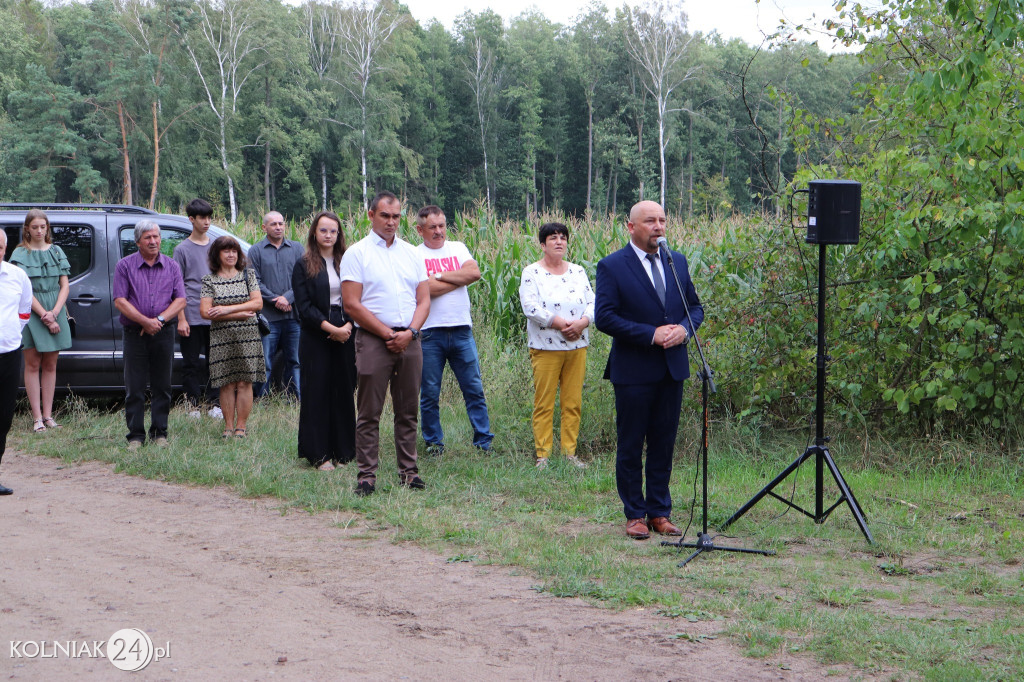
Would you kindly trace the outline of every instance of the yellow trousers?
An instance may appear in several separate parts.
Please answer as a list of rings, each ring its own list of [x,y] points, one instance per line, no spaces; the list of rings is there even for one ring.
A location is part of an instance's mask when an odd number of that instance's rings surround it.
[[[586,347],[579,349],[564,351],[530,349],[530,354],[535,390],[535,397],[532,421],[537,458],[547,458],[551,455],[553,436],[553,415],[556,395],[561,388],[561,448],[564,456],[575,456],[580,423],[582,403],[582,392],[586,369]]]

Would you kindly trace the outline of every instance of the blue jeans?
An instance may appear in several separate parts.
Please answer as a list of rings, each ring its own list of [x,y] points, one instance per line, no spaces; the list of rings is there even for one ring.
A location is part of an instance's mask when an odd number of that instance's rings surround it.
[[[474,431],[473,445],[487,450],[494,436],[489,430],[489,419],[480,372],[476,345],[470,326],[440,327],[423,330],[421,340],[423,359],[420,406],[422,436],[428,445],[443,445],[444,437],[439,415],[439,398],[443,373],[446,362],[451,366],[463,395],[470,423]]]
[[[284,364],[282,377],[288,391],[298,396],[300,387],[299,368],[299,344],[300,326],[298,320],[294,319],[269,321],[270,333],[262,338],[266,369],[266,381],[257,387],[256,392],[257,398],[266,395],[269,391],[272,373],[272,360],[279,347]]]

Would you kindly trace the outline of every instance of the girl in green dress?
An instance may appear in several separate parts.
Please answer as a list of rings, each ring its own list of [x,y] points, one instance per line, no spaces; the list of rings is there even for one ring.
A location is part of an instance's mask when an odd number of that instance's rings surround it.
[[[59,351],[71,348],[71,335],[65,303],[69,294],[70,264],[62,249],[52,242],[52,231],[46,213],[34,208],[27,213],[22,230],[22,242],[13,252],[10,261],[24,270],[32,283],[33,295],[31,319],[23,332],[23,347],[25,366],[24,381],[34,420],[33,432],[40,433],[49,428],[59,427],[52,417],[52,411],[56,380],[56,369]]]

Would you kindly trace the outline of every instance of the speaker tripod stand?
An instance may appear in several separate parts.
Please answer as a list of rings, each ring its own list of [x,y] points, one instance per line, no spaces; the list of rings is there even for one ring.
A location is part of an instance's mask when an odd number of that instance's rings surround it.
[[[830,438],[824,436],[824,404],[827,356],[825,350],[825,243],[820,243],[819,248],[818,279],[816,409],[815,407],[816,429],[814,445],[809,447],[781,473],[735,513],[722,526],[723,530],[740,518],[765,496],[770,496],[813,519],[818,524],[824,523],[833,510],[846,502],[857,524],[869,543],[874,542],[863,512],[852,491],[844,479],[827,446]],[[813,513],[776,494],[773,489],[794,472],[806,461],[812,458],[815,462],[815,507]],[[824,469],[827,466],[840,492],[840,498],[828,508],[824,508]]]

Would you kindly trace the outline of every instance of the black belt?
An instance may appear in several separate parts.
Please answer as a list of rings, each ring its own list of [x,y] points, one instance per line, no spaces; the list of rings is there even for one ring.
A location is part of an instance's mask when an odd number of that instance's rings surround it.
[[[396,332],[400,332],[405,331],[409,329],[408,327],[391,327],[391,330]]]

